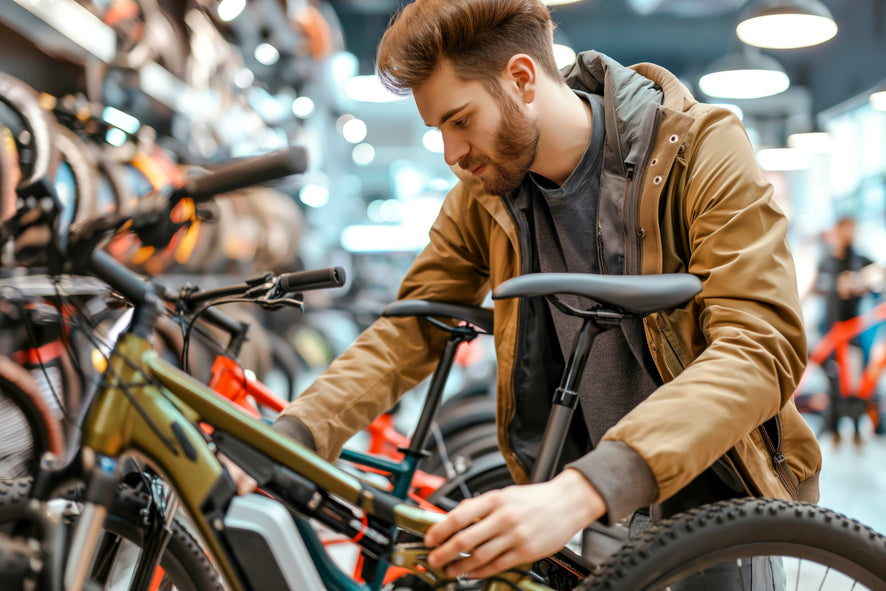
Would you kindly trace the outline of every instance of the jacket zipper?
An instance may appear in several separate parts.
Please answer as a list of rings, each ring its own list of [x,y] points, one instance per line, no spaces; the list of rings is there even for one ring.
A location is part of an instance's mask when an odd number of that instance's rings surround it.
[[[763,440],[769,452],[773,466],[780,480],[791,496],[794,500],[798,500],[798,486],[787,464],[787,459],[783,454],[780,447],[780,438],[777,446],[772,440],[764,424],[757,427],[761,435]],[[776,428],[780,430],[777,416],[770,420],[775,420]]]

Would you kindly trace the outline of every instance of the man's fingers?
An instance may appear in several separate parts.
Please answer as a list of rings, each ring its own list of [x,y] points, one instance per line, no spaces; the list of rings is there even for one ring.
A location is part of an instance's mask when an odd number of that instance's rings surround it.
[[[498,560],[501,555],[507,552],[514,543],[508,536],[494,535],[502,533],[491,530],[477,535],[486,535],[486,540],[473,544],[474,547],[470,554],[447,565],[445,570],[449,576],[455,576],[465,573],[470,573],[483,568]],[[479,528],[481,524],[477,524],[462,533],[467,533],[474,529]]]
[[[510,568],[526,563],[528,561],[521,554],[519,550],[512,549],[500,555],[494,560],[479,568],[466,571],[466,577],[470,579],[481,579],[493,576]]]
[[[467,527],[458,531],[431,552],[428,559],[432,567],[439,567],[459,562],[469,565],[458,571],[447,568],[447,572],[462,572],[467,568],[478,564],[474,554],[480,546],[487,543],[491,540],[501,539],[501,529],[496,525],[494,517],[487,517],[479,521],[475,521]]]
[[[456,508],[449,512],[443,520],[430,527],[425,534],[424,540],[426,545],[434,547],[449,539],[452,535],[484,517],[491,511],[492,507],[488,500],[482,496],[466,500],[459,504]]]

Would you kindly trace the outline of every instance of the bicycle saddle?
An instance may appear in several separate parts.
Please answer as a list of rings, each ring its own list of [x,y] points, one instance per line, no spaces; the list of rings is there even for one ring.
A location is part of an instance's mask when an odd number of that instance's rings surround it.
[[[395,317],[416,316],[440,316],[465,321],[489,333],[493,333],[493,310],[488,308],[462,305],[424,300],[411,300],[407,299],[394,302],[388,305],[383,312],[383,316]]]
[[[531,273],[507,280],[495,288],[492,293],[493,299],[504,299],[518,297],[545,296],[557,294],[571,294],[586,297],[601,304],[612,306],[627,313],[644,315],[681,305],[701,291],[701,282],[696,276],[686,273],[654,275],[609,275],[570,273]]]

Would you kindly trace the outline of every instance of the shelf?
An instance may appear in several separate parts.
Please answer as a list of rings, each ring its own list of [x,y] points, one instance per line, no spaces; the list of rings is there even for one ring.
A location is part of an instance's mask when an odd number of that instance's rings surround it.
[[[64,58],[75,63],[86,64],[95,60],[108,64],[115,62],[117,37],[115,31],[86,9],[72,0],[0,0],[0,21],[29,39],[47,54]],[[144,93],[172,110],[184,112],[189,108],[191,93],[186,83],[155,62],[149,62],[139,70],[139,86]]]
[[[27,37],[49,54],[59,55],[72,61],[83,62],[89,59],[97,59],[106,63],[112,62],[116,54],[116,35],[113,30],[82,6],[70,0],[0,0],[0,20]]]

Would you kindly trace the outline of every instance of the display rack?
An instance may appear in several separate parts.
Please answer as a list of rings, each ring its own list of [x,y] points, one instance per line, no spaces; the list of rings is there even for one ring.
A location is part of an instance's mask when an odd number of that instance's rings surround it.
[[[112,64],[116,57],[117,36],[113,29],[107,25],[85,8],[71,0],[0,0],[0,21],[25,36],[46,53],[85,65],[96,60],[106,64]],[[142,67],[139,77],[140,89],[153,99],[171,109],[181,112],[185,110],[188,103],[189,89],[186,83],[155,62],[150,62]]]

